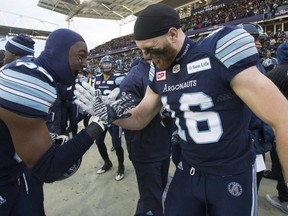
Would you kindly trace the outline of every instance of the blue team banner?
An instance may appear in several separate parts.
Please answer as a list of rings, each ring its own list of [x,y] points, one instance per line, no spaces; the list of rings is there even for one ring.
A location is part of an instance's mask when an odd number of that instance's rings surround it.
[[[196,15],[196,14],[205,12],[217,9],[222,8],[226,6],[231,4],[233,2],[230,0],[222,0],[218,1],[214,3],[208,5],[195,9],[191,10],[191,14]]]
[[[264,15],[263,14],[259,14],[254,16],[241,19],[231,21],[217,25],[207,27],[193,30],[188,30],[186,33],[186,35],[190,36],[195,35],[197,35],[201,33],[213,31],[219,28],[229,25],[237,25],[241,23],[254,22],[256,22],[264,19]]]
[[[275,15],[276,16],[280,16],[284,15],[288,13],[288,5],[283,5],[278,7],[276,12]]]

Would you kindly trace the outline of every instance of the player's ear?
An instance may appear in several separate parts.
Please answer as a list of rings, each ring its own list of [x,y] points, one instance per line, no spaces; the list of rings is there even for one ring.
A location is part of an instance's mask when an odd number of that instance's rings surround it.
[[[172,42],[176,42],[175,41],[178,37],[178,29],[174,27],[173,27],[169,28],[169,29],[166,35],[167,38],[170,42],[172,39]]]

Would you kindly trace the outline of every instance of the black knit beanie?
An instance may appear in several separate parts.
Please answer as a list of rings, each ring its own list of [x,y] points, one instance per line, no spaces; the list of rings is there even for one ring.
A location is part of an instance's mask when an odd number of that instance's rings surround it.
[[[165,4],[159,3],[155,4],[150,5],[143,10],[138,17],[135,23],[134,28],[134,39],[137,40],[144,40],[160,36],[166,34],[171,27],[179,28],[181,27],[179,15],[174,9],[169,6]]]
[[[5,48],[8,51],[18,56],[22,56],[21,57],[28,55],[34,55],[34,47],[35,41],[31,39],[28,35],[21,33],[19,35],[15,36],[6,43]]]

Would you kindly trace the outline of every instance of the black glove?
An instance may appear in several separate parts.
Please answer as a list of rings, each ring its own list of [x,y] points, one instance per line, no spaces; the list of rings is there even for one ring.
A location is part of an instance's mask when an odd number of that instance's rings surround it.
[[[95,114],[104,125],[109,125],[114,121],[118,119],[121,119],[130,117],[132,115],[129,113],[127,113],[127,111],[135,106],[134,100],[130,94],[129,94],[122,96],[117,100],[110,104],[104,104],[100,97],[95,98],[95,104],[97,108],[95,111]]]
[[[180,139],[180,135],[179,137],[178,132],[177,130],[173,132],[171,139],[171,149],[172,153],[171,151],[172,160],[176,167],[178,165],[181,160],[181,154]]]

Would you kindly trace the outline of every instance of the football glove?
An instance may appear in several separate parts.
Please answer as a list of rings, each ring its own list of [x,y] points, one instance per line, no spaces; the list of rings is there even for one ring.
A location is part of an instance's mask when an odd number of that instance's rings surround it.
[[[101,98],[104,104],[109,104],[113,103],[116,99],[120,92],[120,88],[116,88],[114,89],[110,92],[108,96],[103,96],[102,94]]]
[[[109,95],[103,98],[98,92],[86,82],[82,82],[82,87],[80,84],[76,84],[75,87],[74,94],[76,98],[74,102],[86,112],[93,116],[96,116],[93,121],[95,122],[104,124],[104,126],[108,126],[114,121],[121,118],[128,118],[131,114],[126,112],[131,108],[135,107],[135,103],[131,95],[129,94],[121,96],[118,100],[114,101],[120,92],[119,88],[115,88]]]
[[[136,106],[135,105],[134,100],[130,94],[129,94],[121,96],[118,100],[117,100],[110,104],[104,104],[100,97],[95,98],[95,106],[98,108],[95,110],[95,114],[104,125],[109,125],[114,121],[118,119],[127,118],[131,116],[131,114],[127,112],[127,111]]]
[[[121,89],[117,88],[116,87],[113,91],[112,90],[108,96],[102,96],[100,90],[96,90],[86,82],[82,82],[82,85],[81,85],[77,83],[75,86],[74,94],[76,99],[75,98],[74,102],[87,113],[93,116],[95,116],[95,111],[97,107],[95,103],[96,99],[100,97],[104,104],[109,104],[115,101]]]
[[[80,167],[82,161],[82,157],[76,161],[62,176],[57,179],[58,180],[63,180],[70,177],[71,176],[75,173],[77,172],[77,171]],[[65,135],[59,135],[56,133],[51,133],[50,131],[50,134],[53,144],[57,145],[55,146],[60,146],[69,140],[69,137]]]

